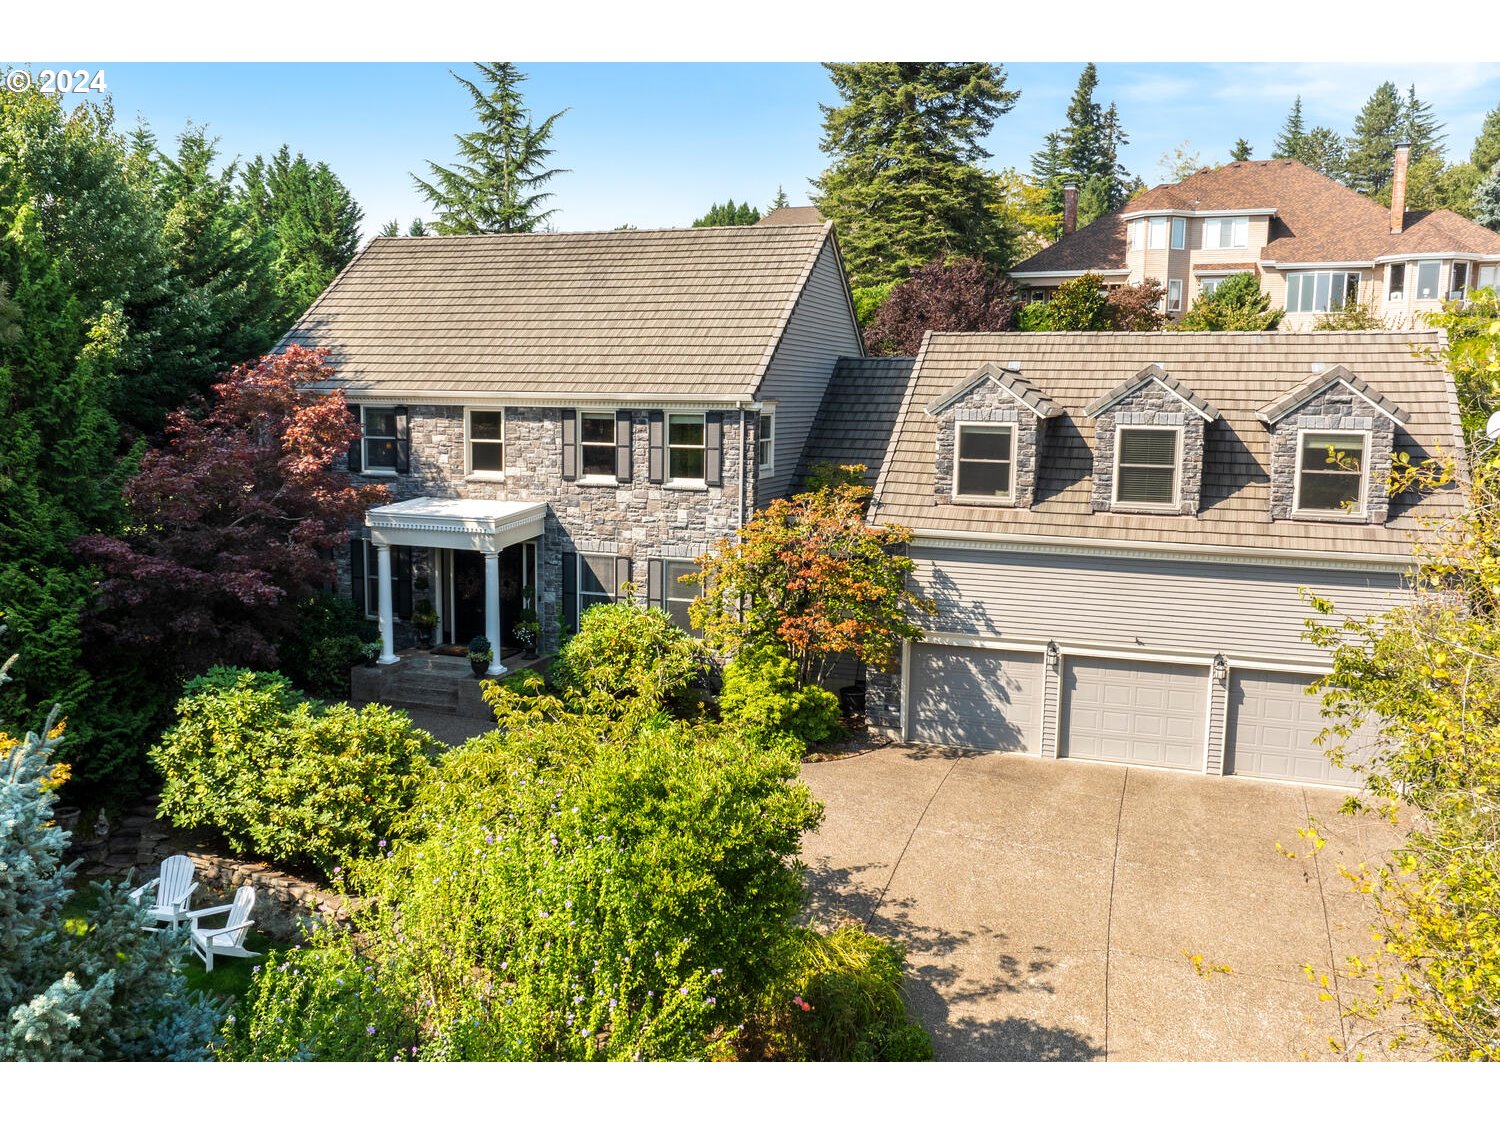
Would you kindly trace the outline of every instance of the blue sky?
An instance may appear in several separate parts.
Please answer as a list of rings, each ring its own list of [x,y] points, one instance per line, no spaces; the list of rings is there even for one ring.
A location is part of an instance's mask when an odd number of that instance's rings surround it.
[[[570,106],[555,131],[556,164],[572,171],[555,179],[557,227],[572,230],[683,225],[728,196],[764,205],[782,185],[794,202],[805,202],[809,179],[823,168],[818,105],[835,97],[824,70],[815,63],[550,63],[520,64],[530,77],[523,89],[529,106],[539,115]],[[410,181],[428,160],[451,161],[454,133],[471,128],[468,97],[447,71],[473,72],[467,63],[101,63],[122,126],[142,115],[165,141],[190,121],[207,124],[228,158],[270,151],[285,143],[329,164],[349,186],[366,212],[366,234],[390,218],[427,214]],[[1257,157],[1266,157],[1294,96],[1302,94],[1306,121],[1347,131],[1359,106],[1381,80],[1412,84],[1448,124],[1450,156],[1466,156],[1485,113],[1500,103],[1500,63],[1102,63],[1098,99],[1118,102],[1130,143],[1122,155],[1127,167],[1153,184],[1162,180],[1161,157],[1184,142],[1207,159],[1224,159],[1236,136],[1248,137]],[[1024,167],[1046,132],[1060,126],[1082,62],[1007,63],[1008,87],[1022,91],[1014,110],[1000,119],[989,141],[995,167]]]

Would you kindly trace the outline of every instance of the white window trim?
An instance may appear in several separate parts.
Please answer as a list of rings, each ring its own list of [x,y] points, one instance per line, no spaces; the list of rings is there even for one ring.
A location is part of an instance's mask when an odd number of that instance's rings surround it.
[[[663,466],[665,485],[696,489],[707,489],[706,471],[707,467],[706,453],[707,425],[706,413],[693,411],[679,412],[668,411],[665,416],[665,426],[663,454],[665,462]],[[676,477],[671,474],[672,449],[701,449],[704,454],[704,474],[696,477]],[[703,429],[703,440],[698,446],[674,444],[671,439],[672,417],[696,417],[700,419]]]
[[[1443,261],[1439,259],[1425,258],[1407,264],[1411,268],[1415,268],[1415,283],[1411,287],[1413,301],[1439,301],[1443,299],[1442,281],[1443,277]],[[1423,266],[1435,266],[1436,281],[1434,287],[1434,295],[1430,297],[1422,297],[1420,287],[1421,270]]]
[[[508,440],[508,422],[507,413],[504,407],[475,407],[465,406],[464,411],[464,441],[465,475],[466,479],[499,481],[505,479],[506,447]],[[474,470],[472,462],[472,445],[474,441],[471,432],[471,417],[474,412],[489,413],[499,413],[501,422],[501,438],[497,441],[493,439],[478,439],[487,444],[498,444],[501,448],[501,470]]]
[[[698,595],[694,595],[690,598],[672,598],[671,592],[690,589],[674,581],[670,578],[670,568],[675,565],[692,567],[700,572],[702,568],[692,559],[662,557],[661,562],[662,604],[659,608],[670,616],[670,605],[673,600],[680,602],[696,600]],[[698,588],[701,593],[701,581]],[[691,627],[687,631],[692,632]]]
[[[1330,431],[1298,428],[1296,435],[1296,456],[1294,470],[1291,512],[1293,516],[1324,520],[1366,521],[1368,516],[1370,432],[1365,430]],[[1304,448],[1308,437],[1344,438],[1355,434],[1362,439],[1361,468],[1359,475],[1359,504],[1356,510],[1307,509],[1300,506],[1301,478],[1304,465]]]
[[[1350,303],[1346,298],[1337,309],[1332,307],[1331,300],[1334,290],[1334,278],[1341,279],[1341,293],[1350,276],[1356,279],[1353,303],[1358,305],[1366,284],[1362,271],[1347,269],[1328,270],[1294,270],[1286,272],[1283,304],[1286,312],[1296,315],[1321,315],[1346,309]],[[1330,305],[1324,309],[1313,307],[1307,310],[1292,307],[1292,295],[1294,279],[1312,278],[1314,289],[1314,307],[1316,303],[1316,277],[1326,274],[1330,277],[1329,292]],[[1308,283],[1304,280],[1298,280],[1296,284],[1300,306],[1301,291]]]
[[[1471,288],[1474,274],[1473,263],[1466,260],[1455,260],[1450,263],[1449,272],[1449,279],[1448,300],[1462,300]],[[1462,285],[1455,285],[1455,276],[1462,269],[1464,277]]]
[[[1170,240],[1170,219],[1165,217],[1145,219],[1147,226],[1147,250],[1168,249]],[[1159,243],[1156,237],[1158,231],[1162,232]]]
[[[1170,240],[1169,244],[1171,249],[1177,250],[1186,249],[1187,233],[1187,219],[1180,217],[1174,217],[1170,220],[1171,224]]]
[[[1239,249],[1248,247],[1248,216],[1222,216],[1204,219],[1203,249]],[[1223,233],[1226,222],[1229,226],[1230,236],[1228,243],[1224,242]],[[1208,236],[1210,222],[1215,233],[1214,241],[1210,243]]]
[[[608,418],[614,427],[614,438],[609,444],[611,451],[611,463],[616,464],[618,441],[618,415],[615,411],[587,410],[578,412],[575,445],[577,464],[577,482],[584,484],[618,484],[618,472],[613,472],[606,474],[586,474],[584,466],[584,449],[586,445],[597,448],[601,447],[606,443],[584,442],[584,420],[591,416],[598,418]]]
[[[1135,251],[1142,249],[1144,245],[1144,229],[1148,220],[1144,219],[1139,219],[1127,222],[1128,236],[1128,250]]]
[[[1170,313],[1182,311],[1183,303],[1183,282],[1179,279],[1169,279],[1167,284],[1166,311]]]
[[[775,474],[775,438],[776,414],[774,410],[762,410],[760,417],[760,424],[757,430],[757,468],[760,473],[768,475]],[[760,458],[760,448],[766,444],[769,448],[769,457],[765,459]],[[769,420],[771,424],[771,430],[769,439],[765,439],[764,432],[765,423]]]
[[[1014,503],[1016,492],[1016,424],[1005,422],[992,423],[976,422],[955,422],[952,476],[950,492],[954,500],[969,504],[985,504],[1009,505]],[[1008,431],[1010,438],[1010,472],[1009,489],[1004,495],[973,495],[959,493],[958,488],[962,435],[965,430],[997,431],[1002,430]]]
[[[370,402],[360,404],[360,447],[361,475],[382,477],[395,477],[399,475],[397,469],[384,467],[370,468],[367,442],[373,439],[367,436],[366,413],[370,409],[396,411],[401,403]],[[388,440],[378,437],[372,440]]]
[[[1185,441],[1185,427],[1177,425],[1133,424],[1122,425],[1117,424],[1115,428],[1111,509],[1148,512],[1176,512],[1180,509]],[[1122,436],[1125,431],[1169,431],[1176,435],[1173,468],[1173,500],[1168,503],[1149,503],[1137,501],[1122,501],[1119,497],[1119,480],[1122,463]]]

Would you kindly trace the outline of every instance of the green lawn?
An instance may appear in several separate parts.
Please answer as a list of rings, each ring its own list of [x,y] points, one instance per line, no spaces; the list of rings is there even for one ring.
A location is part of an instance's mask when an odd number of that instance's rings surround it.
[[[189,951],[184,954],[182,964],[188,987],[194,991],[207,992],[239,999],[247,992],[253,979],[252,970],[264,958],[216,958],[215,970],[206,972],[203,963],[196,953]],[[75,932],[86,924],[85,918],[98,901],[97,885],[91,881],[84,881],[77,884],[64,912],[67,926]],[[291,944],[274,942],[262,933],[252,933],[245,944],[259,953],[289,949]],[[205,897],[195,893],[195,905],[199,907],[213,904]]]

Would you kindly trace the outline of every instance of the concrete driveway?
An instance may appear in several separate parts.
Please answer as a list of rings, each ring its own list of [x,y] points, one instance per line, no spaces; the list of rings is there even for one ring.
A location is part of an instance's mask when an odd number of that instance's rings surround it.
[[[1337,870],[1379,856],[1399,838],[1393,829],[1371,818],[1339,815],[1340,791],[1082,762],[901,747],[803,767],[803,777],[827,808],[824,826],[804,841],[814,916],[823,922],[851,916],[908,945],[910,1000],[944,1060],[1285,1060],[1334,1058],[1327,1041],[1341,1032],[1336,1005],[1319,1001],[1301,966],[1332,972],[1352,953],[1369,951],[1367,906]],[[1296,833],[1316,816],[1331,842],[1317,855]],[[1233,970],[1200,977],[1186,953]],[[1305,859],[1278,854],[1277,842]]]

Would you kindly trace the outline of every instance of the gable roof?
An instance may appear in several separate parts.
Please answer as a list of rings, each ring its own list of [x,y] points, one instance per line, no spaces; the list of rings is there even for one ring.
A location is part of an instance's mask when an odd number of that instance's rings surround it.
[[[872,488],[879,476],[916,360],[912,357],[840,357],[829,382],[804,449],[798,476],[804,479],[813,466],[820,462],[866,465],[863,481]]]
[[[756,226],[821,224],[826,221],[816,206],[788,206],[775,209],[769,212],[756,223]]]
[[[1275,424],[1333,384],[1342,383],[1400,426],[1411,420],[1408,412],[1375,390],[1340,364],[1324,369],[1256,411],[1256,417],[1268,424]]]
[[[1125,268],[1126,261],[1124,223],[1140,213],[1167,211],[1191,213],[1275,208],[1262,259],[1279,265],[1319,262],[1370,262],[1386,256],[1428,253],[1500,255],[1500,235],[1450,211],[1407,211],[1402,233],[1389,233],[1390,209],[1293,160],[1237,161],[1216,169],[1198,171],[1177,183],[1157,186],[1129,201],[1122,209],[1098,220],[1011,268],[1013,273]]]
[[[872,521],[900,523],[931,537],[991,536],[1124,542],[1150,549],[1220,549],[1269,556],[1282,552],[1389,556],[1396,564],[1410,556],[1409,536],[1420,529],[1420,517],[1458,511],[1462,495],[1451,487],[1423,497],[1395,496],[1384,526],[1270,519],[1270,430],[1256,415],[1266,403],[1305,383],[1315,363],[1356,374],[1368,391],[1388,390],[1407,414],[1396,433],[1395,449],[1418,461],[1438,453],[1462,454],[1462,439],[1453,384],[1442,370],[1413,356],[1413,347],[1437,347],[1439,332],[1222,333],[1171,332],[931,333],[918,358],[872,506]],[[1205,431],[1201,510],[1198,516],[1098,513],[1092,511],[1094,426],[1084,411],[1091,404],[1154,362],[1219,409],[1221,419]],[[1017,359],[1031,380],[1063,408],[1044,428],[1038,461],[1035,499],[1030,509],[938,503],[934,483],[937,424],[922,406],[982,366]]]
[[[1190,409],[1206,422],[1211,422],[1219,418],[1219,412],[1178,380],[1169,374],[1157,363],[1153,362],[1140,371],[1097,398],[1086,407],[1084,412],[1087,417],[1095,417],[1111,407],[1148,382],[1156,382],[1178,398]]]
[[[935,416],[940,415],[981,382],[990,381],[1001,387],[1039,418],[1049,418],[1059,412],[1057,405],[1030,382],[1020,376],[1018,367],[985,363],[970,377],[962,381],[926,407],[926,413]]]
[[[821,252],[835,253],[831,224],[373,239],[293,327],[282,342],[330,347],[340,386],[353,395],[405,399],[467,395],[617,395],[624,400],[655,395],[714,400],[752,397],[796,302]]]

